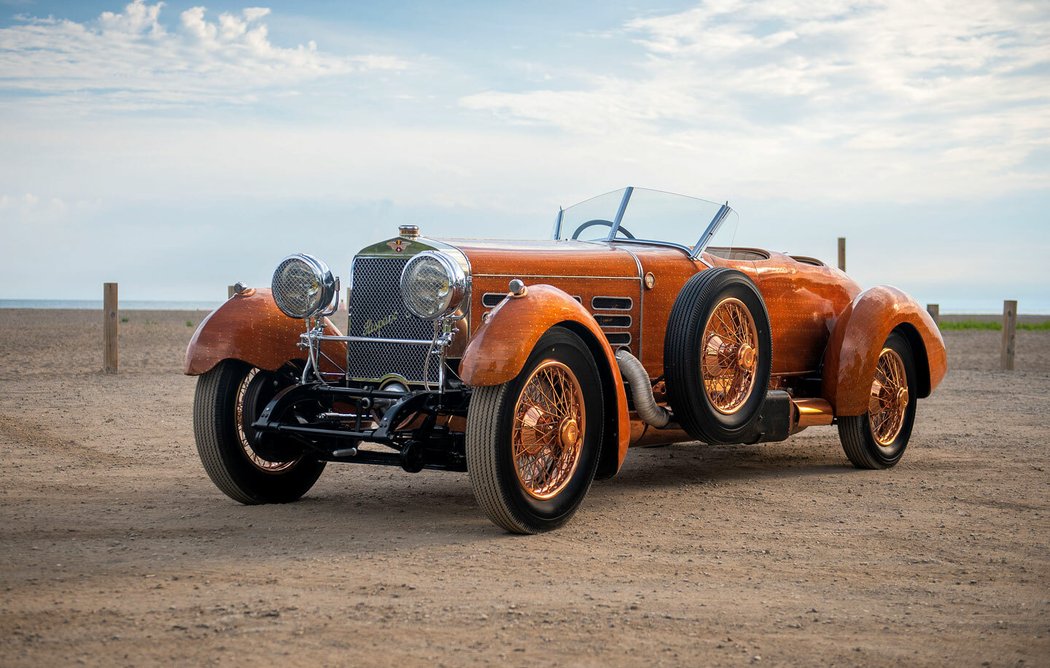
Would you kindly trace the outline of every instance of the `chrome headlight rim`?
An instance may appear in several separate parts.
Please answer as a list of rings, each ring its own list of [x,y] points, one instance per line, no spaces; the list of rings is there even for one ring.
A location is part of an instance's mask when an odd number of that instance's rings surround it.
[[[277,307],[287,316],[297,319],[308,319],[323,313],[337,297],[338,283],[331,270],[325,262],[311,255],[303,253],[295,253],[286,257],[279,262],[274,272],[271,284],[271,292]],[[282,284],[288,280],[281,274],[294,264],[302,264],[312,278],[312,292],[308,288],[306,296],[289,291],[289,287]]]
[[[414,316],[426,320],[436,320],[450,315],[460,307],[469,294],[469,280],[462,266],[449,254],[437,251],[422,251],[408,260],[401,272],[400,287],[402,299],[405,306]],[[446,295],[433,295],[433,308],[425,308],[418,299],[412,299],[412,292],[406,284],[415,268],[422,263],[436,261],[443,271],[448,282],[448,291]]]

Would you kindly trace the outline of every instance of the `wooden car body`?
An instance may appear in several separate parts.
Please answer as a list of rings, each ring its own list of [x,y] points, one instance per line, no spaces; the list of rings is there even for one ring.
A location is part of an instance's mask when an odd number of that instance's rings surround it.
[[[914,399],[928,396],[944,377],[947,365],[943,342],[933,320],[915,301],[894,287],[878,286],[865,290],[841,271],[815,259],[754,248],[718,247],[707,243],[729,206],[718,207],[716,218],[696,246],[616,237],[624,207],[612,218],[588,221],[579,229],[598,224],[612,228],[607,239],[558,238],[536,241],[432,239],[410,225],[389,239],[359,250],[350,265],[349,318],[343,334],[317,309],[301,323],[284,315],[268,289],[244,289],[200,325],[187,351],[186,374],[207,374],[227,359],[269,372],[294,366],[301,379],[272,399],[249,429],[264,456],[266,434],[296,439],[322,460],[398,464],[409,470],[435,468],[468,469],[463,447],[473,396],[485,388],[511,386],[524,372],[538,345],[553,330],[567,330],[585,344],[596,366],[604,410],[597,476],[609,477],[621,467],[629,446],[697,440],[697,431],[681,429],[670,410],[667,382],[669,327],[688,287],[706,273],[740,276],[760,294],[761,321],[768,319],[769,340],[759,352],[769,366],[765,408],[756,408],[752,426],[723,442],[779,440],[806,427],[856,419],[877,408],[880,386],[874,379],[893,336],[909,350],[909,379],[897,398],[914,414]],[[458,277],[448,285],[462,300],[433,321],[406,312],[405,274],[415,258],[436,256]],[[327,407],[325,421],[281,418],[293,404],[307,400]],[[399,454],[365,454],[356,446],[365,440],[392,446]],[[625,379],[625,356],[635,363],[634,387]],[[498,511],[493,520],[513,531],[529,525],[500,520]]]

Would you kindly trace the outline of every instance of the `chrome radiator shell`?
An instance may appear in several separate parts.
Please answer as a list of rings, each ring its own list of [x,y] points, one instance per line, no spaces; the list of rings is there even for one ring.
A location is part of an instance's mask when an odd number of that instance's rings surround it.
[[[367,247],[356,255],[351,265],[347,336],[354,338],[348,342],[347,378],[354,382],[379,383],[386,378],[399,377],[413,384],[436,386],[444,375],[440,372],[445,362],[444,346],[438,353],[431,354],[432,344],[440,333],[437,322],[416,317],[406,307],[401,297],[400,278],[405,265],[416,254],[429,250],[447,253],[464,268],[469,286],[470,278],[469,264],[464,254],[454,247],[428,239],[399,237]],[[465,311],[469,308],[469,288],[461,308]],[[460,332],[457,336],[468,336],[470,332]]]

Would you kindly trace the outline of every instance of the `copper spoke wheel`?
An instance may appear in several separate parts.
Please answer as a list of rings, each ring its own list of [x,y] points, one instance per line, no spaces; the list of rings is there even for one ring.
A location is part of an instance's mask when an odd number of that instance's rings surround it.
[[[711,313],[704,328],[701,361],[701,373],[705,394],[712,407],[724,415],[731,415],[739,411],[750,395],[756,379],[756,364],[759,352],[758,334],[755,322],[748,307],[737,298],[726,298],[717,304]]]
[[[846,415],[837,417],[840,439],[846,455],[855,466],[866,469],[882,469],[896,465],[907,447],[915,417],[916,405],[916,375],[914,354],[906,337],[899,332],[892,332],[879,351],[870,386],[862,385],[856,389],[867,387],[867,411],[859,415]]]
[[[555,360],[547,360],[539,365],[527,379],[520,393],[514,412],[511,444],[514,468],[522,488],[532,497],[543,500],[552,498],[562,491],[572,477],[580,461],[581,447],[586,427],[586,414],[582,389],[576,376],[568,366]]]
[[[257,393],[249,391],[259,372],[258,368],[252,368],[240,384],[235,399],[235,420],[237,437],[245,456],[251,464],[260,470],[269,473],[278,473],[293,467],[299,460],[282,461],[274,462],[264,459],[257,454],[249,442],[247,428],[255,417],[255,413],[263,407],[252,406],[257,402]]]
[[[884,348],[880,354],[869,398],[869,422],[873,438],[882,448],[891,446],[899,434],[904,423],[904,419],[909,403],[909,393],[904,362],[899,353],[891,348]]]
[[[199,456],[208,475],[218,488],[229,497],[243,504],[286,503],[297,500],[311,488],[325,467],[325,463],[303,454],[302,447],[290,439],[278,437],[268,442],[264,449],[257,450],[252,444],[255,433],[251,425],[266,404],[280,388],[281,376],[236,360],[224,360],[199,377],[194,402],[194,432]],[[275,453],[270,462],[258,453]]]
[[[598,468],[604,418],[602,379],[592,352],[584,340],[569,329],[555,325],[539,339],[518,375],[504,384],[475,387],[468,410],[465,443],[468,475],[477,502],[492,522],[511,533],[530,534],[552,530],[569,520],[583,501]]]

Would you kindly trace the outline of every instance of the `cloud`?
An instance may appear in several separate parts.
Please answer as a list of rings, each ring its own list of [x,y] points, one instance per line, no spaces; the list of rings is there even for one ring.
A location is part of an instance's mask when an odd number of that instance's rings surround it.
[[[17,94],[77,97],[116,106],[160,106],[222,101],[235,103],[250,100],[261,91],[277,88],[292,88],[315,79],[380,70],[403,70],[408,64],[399,58],[384,54],[341,56],[322,53],[313,41],[291,48],[272,44],[264,20],[271,10],[254,6],[210,20],[204,7],[193,7],[182,12],[177,26],[170,30],[161,21],[162,2],[151,5],[141,0],[133,0],[121,13],[105,12],[91,22],[21,17],[21,24],[0,29],[0,91]]]
[[[13,234],[18,230],[34,235],[39,234],[45,227],[50,234],[55,226],[67,226],[78,217],[97,210],[100,205],[100,201],[83,199],[68,201],[60,197],[47,197],[32,193],[24,193],[20,195],[0,194],[0,230],[4,230],[5,234]]]
[[[741,0],[712,0],[685,12],[630,20],[622,33],[644,51],[642,73],[592,72],[583,85],[516,92],[493,90],[462,97],[461,106],[518,123],[551,126],[570,135],[608,143],[611,137],[629,137],[634,147],[663,144],[669,152],[686,151],[706,162],[719,161],[725,172],[753,175],[751,183],[766,194],[785,195],[805,176],[800,193],[837,192],[850,197],[973,195],[1045,188],[1050,175],[1027,167],[1026,157],[1050,145],[1050,11],[1035,4],[896,0],[773,0],[757,3]]]

